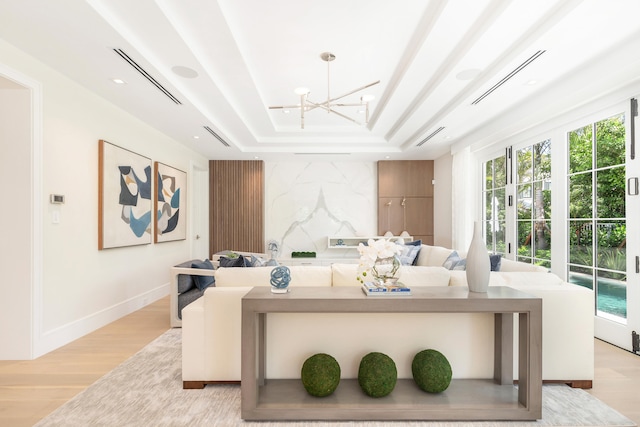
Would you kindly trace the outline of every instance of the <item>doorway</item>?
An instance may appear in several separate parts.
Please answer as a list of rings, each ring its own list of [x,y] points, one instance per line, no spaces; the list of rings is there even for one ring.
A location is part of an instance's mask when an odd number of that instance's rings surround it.
[[[2,198],[4,202],[0,208],[0,223],[2,227],[3,245],[4,249],[0,258],[0,269],[4,277],[0,281],[0,291],[3,296],[0,300],[0,340],[3,344],[0,348],[0,360],[25,360],[34,358],[33,330],[34,320],[34,257],[37,257],[34,246],[35,220],[38,216],[34,207],[34,164],[32,154],[33,141],[32,120],[32,90],[13,79],[4,76],[0,68],[0,180],[3,190]]]
[[[632,123],[634,119],[628,106],[620,105],[617,111],[569,131],[567,135],[569,164],[567,177],[568,195],[568,281],[594,290],[595,297],[594,308],[596,337],[633,352],[633,334],[640,326],[639,302],[637,261],[640,230],[636,222],[628,219],[637,218],[640,213],[638,178],[640,174],[639,160],[632,156]]]

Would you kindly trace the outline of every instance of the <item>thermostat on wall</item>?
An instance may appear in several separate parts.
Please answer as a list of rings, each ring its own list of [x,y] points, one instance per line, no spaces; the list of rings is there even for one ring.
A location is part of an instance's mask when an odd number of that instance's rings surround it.
[[[64,204],[65,200],[65,196],[63,195],[51,194],[50,197],[50,203],[55,204]]]

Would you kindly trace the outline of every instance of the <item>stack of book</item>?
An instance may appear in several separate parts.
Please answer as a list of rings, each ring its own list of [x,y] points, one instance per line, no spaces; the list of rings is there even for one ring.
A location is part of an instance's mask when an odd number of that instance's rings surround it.
[[[365,294],[369,296],[411,296],[411,289],[407,287],[400,283],[396,283],[395,285],[382,285],[371,282],[366,282],[362,284],[362,289]]]

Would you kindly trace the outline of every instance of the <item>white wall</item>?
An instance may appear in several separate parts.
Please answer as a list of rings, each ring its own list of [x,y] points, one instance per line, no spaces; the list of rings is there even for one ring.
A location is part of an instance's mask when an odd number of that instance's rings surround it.
[[[340,249],[327,249],[327,236],[377,236],[377,168],[375,162],[304,162],[265,162],[265,241],[276,240],[281,246],[280,257],[289,258],[292,251],[315,251],[318,257],[329,258],[352,257],[357,256],[356,250]]]
[[[35,337],[35,356],[43,354],[162,297],[168,293],[168,267],[189,258],[191,247],[190,240],[98,251],[97,233],[98,140],[103,139],[152,159],[188,172],[195,166],[207,170],[207,160],[18,50],[0,39],[0,64],[16,70],[41,84],[43,96],[42,151],[43,164],[42,173],[42,281],[36,284],[36,297],[40,293],[42,312],[34,314],[39,323],[40,336]],[[65,195],[65,205],[50,205],[48,199],[50,193]],[[3,280],[1,286],[22,286],[21,282],[8,284]],[[57,225],[52,222],[55,211],[61,220]],[[190,204],[198,195],[191,195],[186,200]],[[4,346],[8,337],[0,336]]]
[[[280,257],[289,258],[291,251],[315,251],[320,258],[356,257],[358,253],[353,249],[327,249],[327,236],[377,236],[377,162],[265,162],[265,241],[275,240],[282,245]],[[434,190],[434,244],[451,248],[452,209],[451,178],[452,156],[448,154],[434,161],[434,175],[436,183]]]

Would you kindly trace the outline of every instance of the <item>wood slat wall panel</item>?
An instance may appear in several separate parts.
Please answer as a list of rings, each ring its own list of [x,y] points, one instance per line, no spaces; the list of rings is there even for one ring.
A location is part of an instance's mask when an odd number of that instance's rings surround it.
[[[231,250],[253,252],[264,252],[264,167],[262,161],[229,161],[211,160],[209,165],[210,213],[210,254],[225,250]]]

